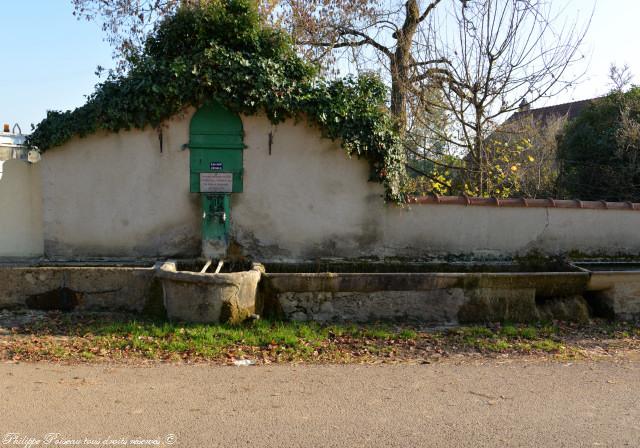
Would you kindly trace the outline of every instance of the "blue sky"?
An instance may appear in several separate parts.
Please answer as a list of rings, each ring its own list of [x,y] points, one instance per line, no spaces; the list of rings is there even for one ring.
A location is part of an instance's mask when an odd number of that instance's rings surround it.
[[[94,73],[98,65],[111,67],[111,49],[103,40],[100,24],[78,20],[72,15],[73,9],[70,0],[0,0],[0,44],[2,51],[0,58],[0,122],[19,123],[25,133],[30,129],[30,124],[39,122],[45,115],[48,109],[67,109],[76,107],[84,103],[85,95],[91,93],[98,79]]]
[[[45,116],[47,109],[63,110],[80,106],[99,80],[94,73],[97,66],[112,67],[111,49],[103,40],[103,34],[99,23],[76,20],[70,0],[0,0],[0,44],[2,51],[0,58],[0,122],[19,123],[25,132],[29,131],[31,123],[37,124]],[[633,74],[640,78],[640,53],[637,48],[638,34],[637,20],[640,15],[640,0],[598,0],[592,23],[584,48],[587,58],[579,70],[587,72],[583,82],[573,90],[551,100],[550,104],[593,97],[606,93],[608,86],[608,67],[612,63],[629,65]],[[595,0],[574,0],[568,12],[572,14],[577,10],[583,18],[589,14]],[[561,3],[566,0],[552,0]]]

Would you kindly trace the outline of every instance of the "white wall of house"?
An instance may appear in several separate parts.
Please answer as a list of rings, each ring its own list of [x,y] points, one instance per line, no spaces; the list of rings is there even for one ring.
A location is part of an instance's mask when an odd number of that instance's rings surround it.
[[[381,185],[367,181],[369,170],[366,160],[349,159],[336,143],[322,138],[318,129],[293,120],[273,127],[264,116],[242,117],[247,148],[244,153],[244,193],[232,195],[232,236],[245,253],[261,260],[286,259],[310,259],[321,257],[471,255],[505,256],[537,249],[553,253],[575,250],[588,253],[640,253],[640,211],[474,207],[446,205],[415,205],[403,208],[383,203]],[[163,149],[161,153],[157,130],[138,130],[79,138],[45,153],[42,163],[44,240],[46,255],[53,257],[119,256],[193,256],[199,254],[201,210],[198,195],[189,193],[189,153],[181,148],[189,139],[189,123],[193,110],[184,115],[168,122],[163,132]],[[274,134],[273,145],[269,154],[269,132]]]
[[[43,242],[41,180],[39,166],[16,160],[10,160],[3,163],[0,181],[0,257],[19,258],[39,257],[43,255]]]

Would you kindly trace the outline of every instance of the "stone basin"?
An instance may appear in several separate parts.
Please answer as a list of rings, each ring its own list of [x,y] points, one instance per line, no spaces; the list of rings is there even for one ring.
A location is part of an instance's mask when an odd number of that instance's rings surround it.
[[[336,322],[408,321],[434,325],[455,325],[463,323],[504,321],[521,322],[555,319],[585,321],[589,316],[588,306],[582,295],[589,280],[589,273],[568,266],[553,271],[519,272],[517,265],[506,263],[488,265],[437,265],[429,264],[353,266],[341,264],[322,266],[312,273],[313,265],[267,264],[262,287],[266,312],[271,311],[280,318],[305,321]]]
[[[190,270],[176,261],[170,261],[162,264],[157,274],[162,284],[165,309],[170,320],[197,323],[227,323],[236,324],[245,320],[250,316],[260,311],[257,299],[257,287],[265,267],[258,263],[251,263],[247,270],[237,272],[203,273],[198,269]]]

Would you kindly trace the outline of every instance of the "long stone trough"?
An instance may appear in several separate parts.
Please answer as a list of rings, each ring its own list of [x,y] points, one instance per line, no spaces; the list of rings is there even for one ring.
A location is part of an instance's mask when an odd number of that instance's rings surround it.
[[[47,310],[100,310],[150,313],[177,321],[208,323],[237,323],[256,315],[277,319],[326,322],[353,322],[358,323],[384,321],[409,322],[431,325],[450,325],[495,321],[528,322],[551,319],[585,321],[594,315],[624,320],[640,320],[640,265],[577,263],[527,269],[512,263],[484,264],[382,263],[273,263],[269,264],[249,263],[228,267],[226,272],[200,271],[201,261],[144,261],[49,262],[0,263],[0,308],[29,308]]]
[[[589,274],[578,270],[567,272],[323,272],[316,273],[292,272],[269,272],[268,264],[262,289],[268,309],[283,318],[302,321],[343,322],[398,321],[443,325],[453,325],[462,323],[503,321],[524,322],[552,319],[588,320],[588,306],[582,295],[589,280]],[[487,270],[513,269],[513,265],[491,266],[472,265],[472,270]],[[297,270],[294,266],[280,266],[276,270]],[[417,265],[412,270],[439,268]],[[385,271],[385,266],[374,269]]]
[[[45,310],[99,310],[141,312],[147,307],[160,300],[162,293],[157,282],[155,261],[117,261],[67,262],[25,262],[0,263],[0,308],[29,308]]]

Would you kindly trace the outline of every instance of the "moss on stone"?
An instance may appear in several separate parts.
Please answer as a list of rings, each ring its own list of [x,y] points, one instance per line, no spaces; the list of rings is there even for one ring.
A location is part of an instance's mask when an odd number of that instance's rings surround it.
[[[167,312],[164,303],[164,299],[162,286],[160,280],[154,278],[149,288],[145,297],[144,308],[143,306],[142,314],[153,319],[166,320],[167,318]]]
[[[553,299],[545,301],[540,307],[540,316],[545,320],[557,320],[583,323],[587,323],[589,320],[589,307],[584,297],[577,295],[573,296]]]
[[[513,261],[522,272],[560,272],[569,271],[573,269],[568,265],[568,260],[563,255],[550,255],[535,249],[530,251],[526,254],[521,256],[515,256]]]
[[[249,309],[245,308],[239,306],[237,302],[233,301],[226,301],[222,303],[219,321],[221,324],[225,324],[238,325],[247,320],[254,310]]]
[[[520,323],[525,323],[538,321],[540,317],[535,301],[535,291],[527,289],[519,290],[505,290],[479,289],[473,292],[471,299],[461,307],[458,313],[458,321],[461,323],[504,322],[506,321]]]
[[[640,254],[636,253],[635,254],[623,252],[618,252],[614,254],[602,252],[584,252],[577,250],[571,250],[566,253],[567,258],[573,261],[630,261],[628,262],[640,261]]]

